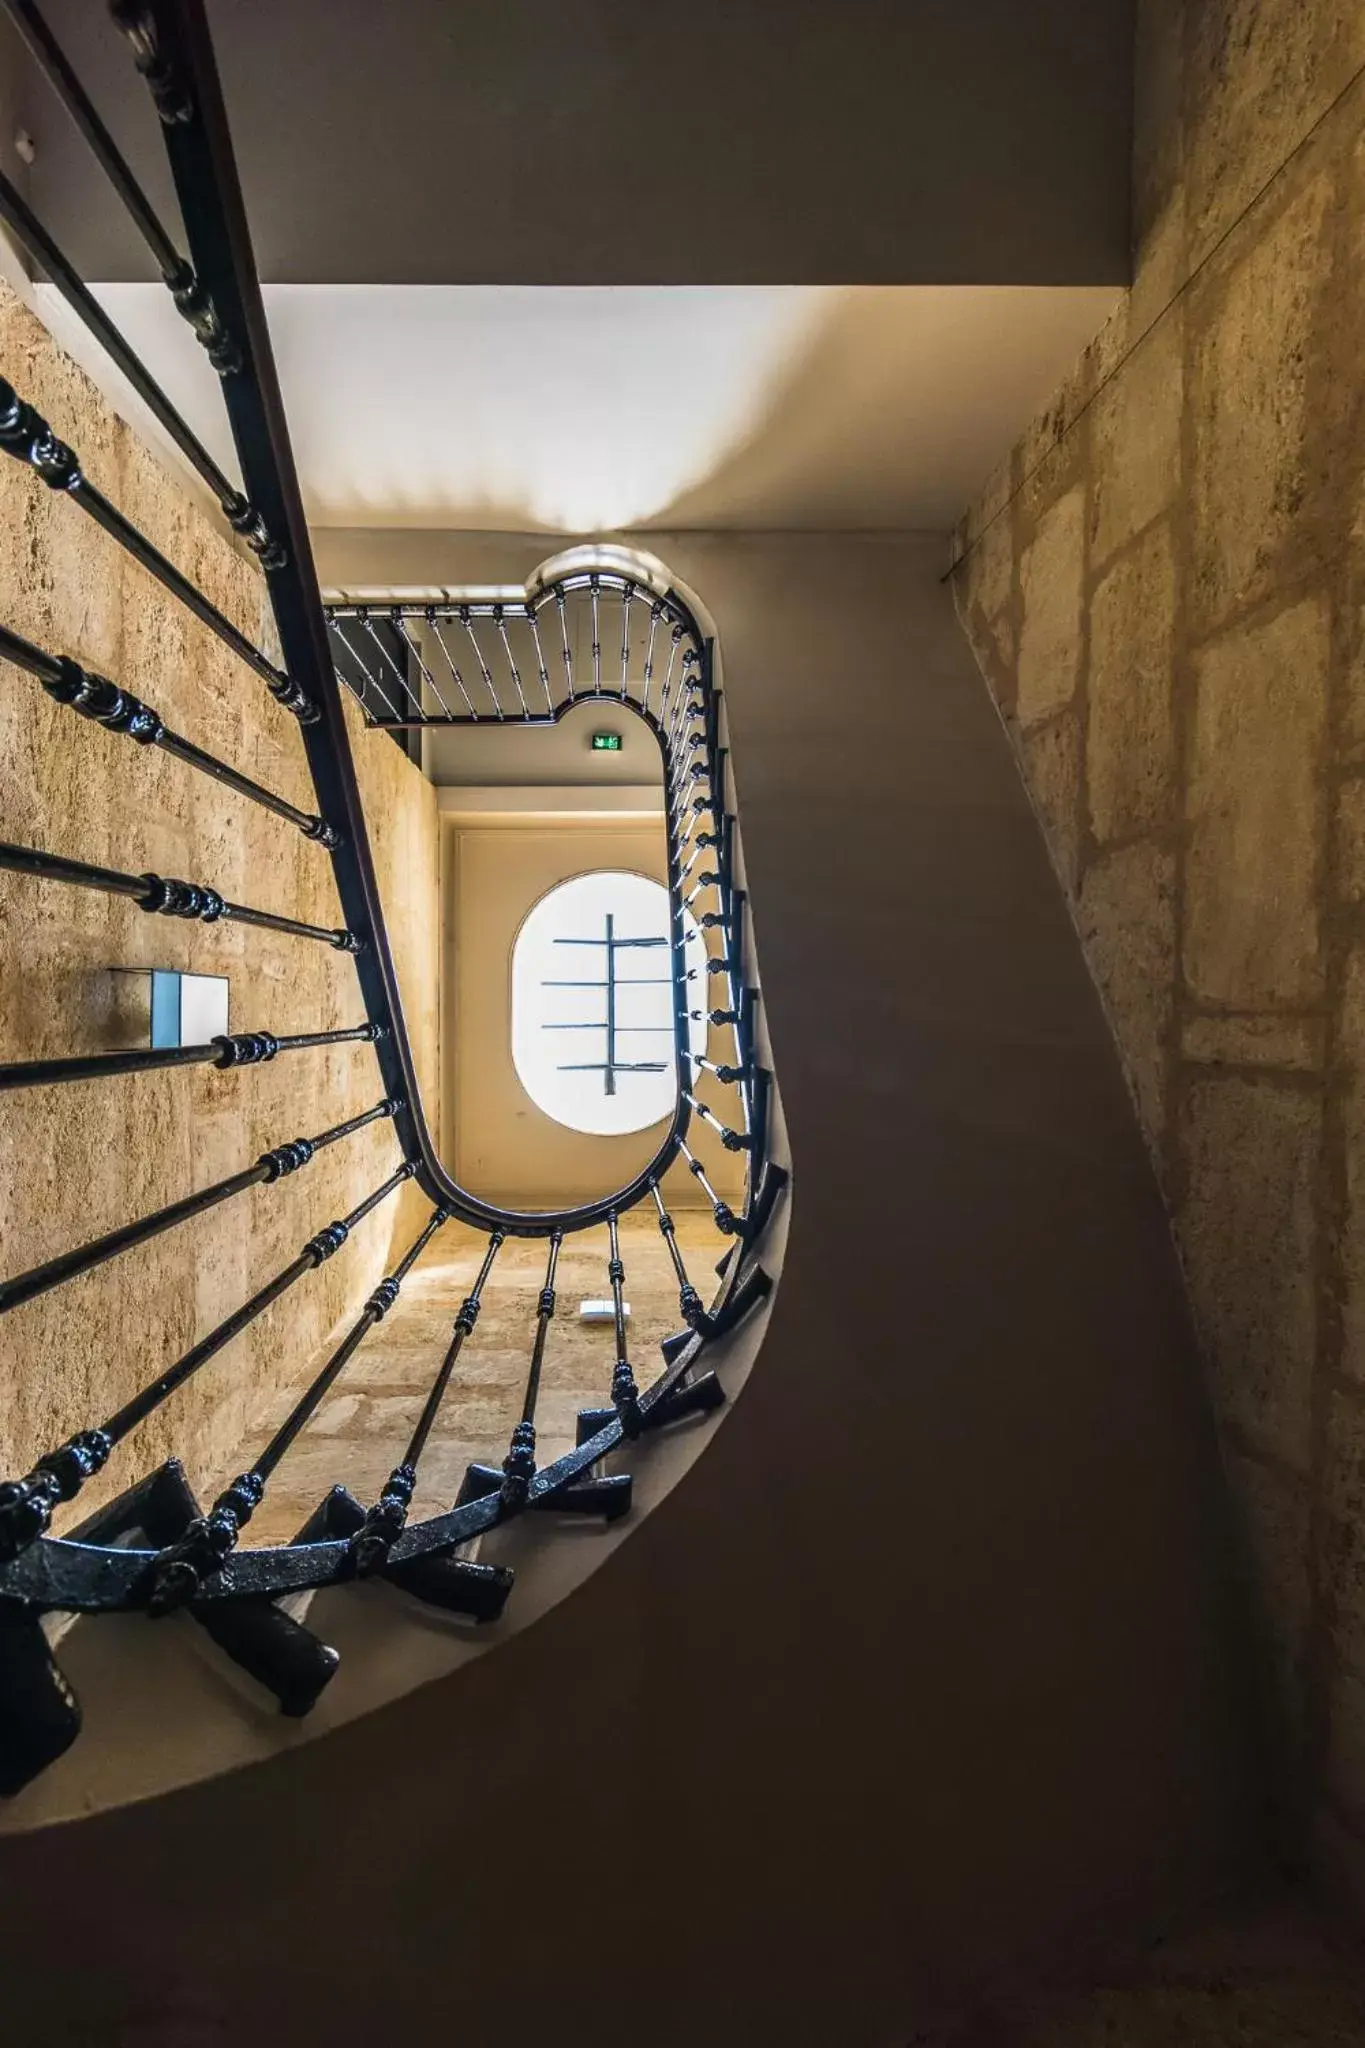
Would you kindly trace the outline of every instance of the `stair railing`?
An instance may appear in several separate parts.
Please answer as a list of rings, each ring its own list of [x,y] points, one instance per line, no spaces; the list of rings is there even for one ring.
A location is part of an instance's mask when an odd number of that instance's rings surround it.
[[[0,1064],[0,1090],[114,1079],[151,1068],[201,1064],[236,1070],[348,1041],[373,1045],[381,1097],[371,1109],[309,1137],[284,1139],[228,1177],[0,1281],[1,1315],[256,1187],[272,1185],[375,1121],[391,1123],[399,1154],[391,1171],[343,1216],[322,1225],[275,1275],[116,1408],[93,1416],[0,1488],[0,1792],[14,1793],[60,1756],[80,1732],[81,1711],[49,1648],[44,1615],[185,1611],[292,1716],[307,1713],[335,1672],[338,1655],[278,1603],[306,1589],[374,1577],[471,1621],[495,1620],[511,1590],[511,1571],[466,1555],[469,1545],[508,1517],[543,1508],[616,1517],[630,1505],[631,1474],[603,1469],[623,1441],[715,1406],[724,1396],[705,1349],[768,1293],[757,1245],[786,1174],[769,1156],[770,1082],[755,1041],[750,941],[713,653],[679,595],[604,567],[560,574],[517,600],[335,605],[324,615],[202,0],[113,0],[109,9],[151,94],[176,190],[185,248],[159,219],[34,0],[0,0],[151,251],[164,283],[219,376],[243,483],[240,491],[212,458],[16,189],[0,175],[0,218],[100,342],[259,560],[274,617],[279,658],[253,642],[83,474],[79,457],[10,383],[0,378],[0,448],[105,531],[224,644],[298,726],[316,806],[305,811],[164,724],[154,707],[70,657],[0,626],[4,687],[38,687],[72,712],[72,745],[86,720],[154,748],[294,826],[334,871],[343,923],[319,927],[227,899],[207,876],[189,880],[91,865],[69,850],[0,844],[0,872],[126,897],[148,914],[260,928],[343,951],[355,964],[359,1021],[343,1030],[222,1034],[202,1044]],[[666,795],[678,1073],[677,1107],[657,1156],[627,1187],[571,1211],[502,1211],[459,1188],[436,1155],[424,1115],[343,712],[342,683],[357,694],[370,725],[393,730],[491,719],[530,726],[556,721],[585,693],[630,707],[659,742]],[[344,1248],[355,1226],[411,1180],[433,1205],[426,1222],[254,1457],[203,1511],[176,1458],[139,1477],[74,1528],[53,1533],[56,1518],[140,1426],[274,1303]],[[338,1483],[290,1543],[256,1547],[241,1540],[282,1460],[452,1216],[488,1231],[487,1251],[411,1437],[377,1500],[365,1506]],[[547,1241],[523,1407],[501,1466],[472,1465],[451,1507],[417,1522],[408,1518],[425,1446],[475,1324],[495,1255],[509,1234]],[[544,1466],[536,1462],[535,1407],[555,1310],[555,1266],[565,1233],[606,1222],[616,1341],[609,1403],[580,1415],[576,1449]],[[683,1330],[665,1343],[663,1372],[642,1389],[624,1345],[618,1217],[640,1202],[652,1206],[677,1280]],[[683,1262],[659,1183],[676,1157],[696,1175],[726,1246],[717,1296],[707,1305]],[[734,1097],[730,1122],[699,1099],[687,1049],[687,1019],[701,1012],[733,1040],[733,1057],[695,1062]],[[738,1211],[721,1200],[688,1140],[693,1116],[745,1159],[745,1196]],[[708,934],[701,982],[683,958],[683,905]],[[576,608],[587,605],[588,655],[575,666]]]

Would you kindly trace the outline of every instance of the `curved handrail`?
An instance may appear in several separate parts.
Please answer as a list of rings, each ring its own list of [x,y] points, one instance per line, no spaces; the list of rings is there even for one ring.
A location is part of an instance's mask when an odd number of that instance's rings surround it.
[[[555,1209],[525,1211],[487,1201],[462,1187],[431,1146],[435,1186],[422,1185],[466,1224],[533,1238],[592,1227],[640,1203],[677,1158],[691,1122],[685,1012],[687,1005],[682,919],[680,805],[674,778],[678,758],[662,716],[627,692],[570,692],[531,712],[511,707],[496,717],[502,725],[536,731],[556,726],[566,715],[593,701],[630,711],[646,727],[659,748],[664,807],[670,917],[670,955],[675,1021],[675,1104],[668,1129],[652,1158],[621,1187],[587,1201]],[[446,589],[437,600],[367,592],[364,599],[328,592],[324,608],[335,646],[363,668],[363,658],[344,630],[347,622],[399,624],[408,639],[405,622],[535,619],[573,593],[592,587],[620,595],[639,590],[644,574],[628,573],[626,550],[581,548],[560,559],[566,572],[550,577],[544,564],[521,587],[493,597]],[[695,660],[694,679],[708,733],[717,730],[711,647],[702,637],[690,608],[669,585],[656,595],[651,611],[687,651],[680,666],[680,689],[690,661]],[[490,725],[489,715],[436,712],[418,700],[402,708],[413,716],[377,714],[365,690],[338,672],[374,726],[389,730],[473,729]],[[414,1103],[414,1120],[431,1139],[419,1093]],[[377,675],[367,671],[366,684],[378,684]]]
[[[245,488],[221,510],[259,555],[275,615],[281,665],[239,635],[235,650],[297,721],[316,795],[317,813],[304,812],[162,725],[155,712],[108,680],[6,631],[0,652],[75,714],[172,754],[295,824],[333,866],[345,924],[334,931],[230,904],[208,886],[100,867],[34,849],[10,848],[0,865],[132,899],[141,910],[214,921],[225,915],[342,948],[354,958],[366,1021],[345,1029],[301,1035],[239,1034],[165,1054],[123,1054],[6,1068],[4,1086],[53,1085],[150,1064],[251,1065],[318,1045],[364,1039],[373,1045],[385,1090],[377,1106],[312,1136],[277,1145],[224,1179],[3,1283],[0,1314],[217,1205],[303,1169],[316,1152],[383,1118],[399,1138],[400,1163],[345,1214],[317,1229],[292,1260],[110,1414],[39,1456],[24,1477],[0,1482],[0,1792],[17,1789],[74,1740],[80,1717],[40,1630],[45,1611],[189,1610],[235,1659],[277,1694],[284,1712],[306,1713],[335,1669],[336,1654],[274,1604],[282,1595],[378,1572],[437,1606],[483,1620],[500,1613],[512,1574],[455,1555],[461,1546],[516,1514],[547,1506],[614,1517],[630,1503],[630,1473],[601,1474],[603,1461],[628,1440],[723,1400],[715,1372],[697,1369],[708,1344],[736,1325],[770,1289],[753,1252],[786,1174],[768,1155],[768,1074],[759,1064],[745,964],[747,913],[726,797],[726,752],[710,642],[664,572],[619,550],[570,548],[514,592],[392,596],[391,616],[496,618],[518,702],[494,714],[530,726],[555,724],[586,698],[632,710],[655,735],[664,781],[677,1089],[669,1130],[652,1159],[623,1189],[559,1211],[508,1211],[460,1189],[439,1159],[426,1124],[284,415],[202,0],[116,0],[113,9],[157,105],[191,256],[184,260],[156,222],[164,278],[220,374]],[[412,1180],[434,1204],[428,1221],[262,1449],[203,1514],[174,1458],[130,1487],[73,1535],[51,1536],[52,1519],[151,1415],[271,1306],[344,1246],[355,1226]],[[237,1547],[272,1473],[439,1229],[454,1216],[490,1233],[487,1252],[407,1451],[368,1511],[336,1487],[291,1544]],[[527,1395],[502,1468],[471,1465],[453,1507],[409,1524],[418,1460],[499,1247],[507,1235],[549,1239]],[[608,1407],[581,1412],[578,1447],[538,1469],[533,1418],[561,1238],[603,1220],[609,1225],[616,1352]],[[698,920],[724,929],[724,954],[707,960],[726,979],[737,1048],[735,1066],[709,1070],[739,1092],[744,1132],[729,1131],[696,1096],[689,1061],[683,889],[704,850],[713,851],[691,889],[718,888],[722,909]],[[545,710],[531,711],[503,627],[518,614],[531,625],[581,591],[622,597],[621,688],[603,690],[596,630],[593,691],[576,692],[565,635],[566,695],[555,697],[541,657]],[[77,457],[8,385],[0,389],[0,453],[27,463],[213,626],[213,607],[81,473]],[[674,1271],[684,1330],[664,1343],[664,1372],[640,1392],[626,1349],[617,1217],[652,1198]],[[659,1187],[675,1158],[688,1163],[730,1242],[709,1307],[689,1279]],[[693,1111],[747,1160],[742,1216],[718,1196],[688,1141]],[[652,630],[640,698],[631,694],[627,642],[635,598],[647,601]],[[84,99],[73,110],[117,187],[131,177]],[[367,714],[371,724],[474,724],[445,706],[439,717],[409,687],[417,718]],[[656,707],[650,700],[653,635],[662,621],[674,656]],[[6,0],[50,52],[55,50],[33,0]],[[55,59],[51,72],[65,97],[71,81]]]

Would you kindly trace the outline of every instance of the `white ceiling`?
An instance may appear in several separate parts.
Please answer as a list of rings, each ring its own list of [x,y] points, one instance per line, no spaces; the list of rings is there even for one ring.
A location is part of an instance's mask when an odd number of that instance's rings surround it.
[[[585,533],[624,528],[942,528],[951,523],[1117,302],[1116,287],[628,287],[266,285],[265,296],[307,508],[316,525]],[[226,458],[226,428],[215,376],[159,285],[96,286],[97,295],[211,449]],[[37,289],[43,315],[92,371],[91,348],[48,286]]]

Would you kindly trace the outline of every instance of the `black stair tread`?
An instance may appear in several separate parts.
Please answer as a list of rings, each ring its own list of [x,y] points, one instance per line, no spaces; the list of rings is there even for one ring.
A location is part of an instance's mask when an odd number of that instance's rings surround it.
[[[643,1419],[646,1430],[661,1427],[688,1416],[713,1411],[725,1403],[726,1395],[716,1373],[708,1370],[683,1384],[675,1385],[646,1411]]]
[[[179,1459],[170,1459],[112,1499],[70,1532],[69,1540],[94,1545],[112,1545],[119,1537],[144,1534],[150,1547],[161,1547],[174,1540],[200,1511]]]
[[[281,1713],[290,1718],[303,1718],[312,1708],[340,1665],[340,1653],[266,1597],[252,1597],[238,1600],[217,1600],[192,1603],[189,1612],[228,1656],[276,1698]]]
[[[531,1507],[542,1512],[566,1514],[600,1514],[609,1522],[626,1514],[631,1504],[633,1484],[632,1474],[620,1473],[585,1479],[532,1500]]]
[[[388,1579],[394,1586],[429,1604],[482,1621],[496,1619],[501,1614],[516,1577],[510,1568],[434,1554],[387,1566],[376,1576]],[[295,1537],[295,1542],[310,1543],[350,1538],[363,1526],[367,1514],[359,1500],[342,1485],[332,1488]]]
[[[577,1417],[576,1432],[576,1448],[580,1448],[618,1418],[613,1406],[606,1406],[580,1410]]]
[[[533,1495],[527,1504],[532,1511],[601,1514],[609,1521],[626,1512],[630,1504],[633,1484],[630,1474],[615,1474],[602,1477],[582,1478],[549,1494]],[[504,1476],[500,1467],[474,1461],[468,1468],[460,1490],[460,1504],[483,1497],[501,1488]]]
[[[365,1508],[345,1486],[338,1484],[331,1489],[300,1528],[292,1540],[296,1544],[311,1544],[348,1538],[358,1530],[365,1520]]]
[[[339,1666],[339,1653],[263,1594],[230,1599],[190,1600],[185,1611],[246,1674],[274,1696],[282,1713],[296,1719],[309,1712]],[[120,1535],[141,1534],[150,1547],[160,1550],[174,1543],[201,1511],[180,1460],[170,1459],[94,1515],[78,1531],[78,1540],[108,1543]]]
[[[429,1604],[482,1621],[494,1621],[501,1615],[516,1578],[511,1568],[447,1557],[423,1557],[387,1567],[383,1575],[395,1586]]]
[[[13,1603],[0,1603],[0,1797],[13,1797],[69,1749],[81,1731],[82,1715],[77,1697],[56,1662],[36,1614]]]

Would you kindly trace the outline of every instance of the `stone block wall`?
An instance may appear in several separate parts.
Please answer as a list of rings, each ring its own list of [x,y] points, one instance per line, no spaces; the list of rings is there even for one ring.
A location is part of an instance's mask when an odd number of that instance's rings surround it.
[[[1170,1207],[1209,1368],[1289,1766],[1287,1810],[1325,1875],[1365,1904],[1365,342],[1365,14],[1333,0],[1143,0],[1139,8],[1135,282],[1123,304],[966,514],[953,541],[958,608],[1013,741],[1113,1027]]]
[[[200,1067],[22,1091],[0,1097],[0,1238],[4,1271],[12,1274],[252,1163],[268,1146],[323,1130],[376,1103],[384,1093],[372,1047],[344,1045],[231,1073]],[[289,1260],[321,1225],[351,1208],[399,1163],[393,1127],[385,1121],[331,1147],[286,1181],[256,1189],[0,1319],[0,1474],[23,1470],[35,1455],[102,1417],[163,1369]],[[158,751],[109,733],[50,701],[34,679],[0,661],[0,837],[135,872],[148,870],[207,883],[234,900],[329,926],[342,921],[328,856],[290,825]],[[0,618],[47,650],[71,656],[144,697],[169,725],[296,803],[314,808],[298,729],[258,679],[77,508],[9,457],[0,457]],[[321,944],[228,924],[209,926],[145,914],[127,900],[7,874],[0,878],[0,1059],[98,1051],[113,1043],[124,967],[188,967],[230,976],[230,1029],[293,1033],[364,1022],[352,960]],[[406,1244],[414,1207],[405,1189],[165,1404],[80,1499],[79,1513],[175,1450],[198,1482],[233,1469],[283,1370],[294,1375],[386,1270],[395,1233]],[[0,284],[0,370],[74,448],[91,480],[247,634],[267,641],[271,630],[261,575],[218,518],[173,481],[13,293]],[[356,713],[352,735],[429,1111],[437,1114],[438,830],[434,790],[385,737],[364,735]]]

